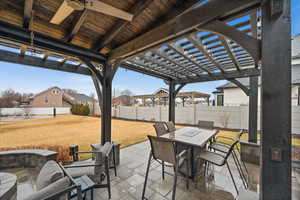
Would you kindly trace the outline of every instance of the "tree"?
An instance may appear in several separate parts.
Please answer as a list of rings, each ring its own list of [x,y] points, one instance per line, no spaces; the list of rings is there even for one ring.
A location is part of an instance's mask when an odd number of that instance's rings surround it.
[[[95,114],[95,106],[96,102],[95,95],[92,91],[89,96],[90,97],[94,100],[92,102],[92,106],[91,113],[94,114]]]
[[[22,104],[23,103],[29,103],[30,98],[33,96],[33,93],[24,93],[22,94],[11,89],[8,89],[1,92],[0,99],[0,107],[5,108],[9,108],[18,106]]]
[[[17,103],[21,101],[21,94],[16,92],[15,91],[11,89],[6,89],[8,90],[4,90],[1,94],[0,101],[0,107],[4,108],[8,108],[15,107]]]
[[[65,89],[61,89],[66,93],[71,94],[77,94],[78,93],[77,90],[67,88],[63,88]]]
[[[129,96],[133,96],[133,94],[130,90],[126,89],[127,90],[123,90],[120,94],[121,96],[124,95]]]

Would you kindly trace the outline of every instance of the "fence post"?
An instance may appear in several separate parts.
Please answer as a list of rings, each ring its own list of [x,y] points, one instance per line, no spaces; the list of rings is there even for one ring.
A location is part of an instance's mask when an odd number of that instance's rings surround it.
[[[136,105],[135,110],[135,116],[137,117],[135,117],[137,121],[138,117],[138,107]]]
[[[193,114],[194,120],[194,125],[196,125],[197,124],[196,119],[196,104],[192,104],[194,105],[194,106],[193,110],[194,108],[193,112],[194,116]]]

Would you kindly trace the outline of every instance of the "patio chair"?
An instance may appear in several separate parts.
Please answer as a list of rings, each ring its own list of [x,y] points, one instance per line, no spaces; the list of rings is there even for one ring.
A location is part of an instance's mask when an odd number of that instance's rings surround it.
[[[168,121],[167,123],[166,121],[167,130],[168,132],[172,132],[176,131],[176,129],[174,123],[172,121]]]
[[[52,160],[50,160],[44,165],[40,171],[36,181],[36,192],[24,198],[23,200],[48,200],[52,199],[63,200],[70,199],[70,192],[77,189],[77,199],[82,200],[81,186],[76,184],[74,180],[64,168],[62,165]]]
[[[167,133],[168,133],[168,130],[166,126],[165,122],[157,122],[152,126],[154,126],[156,133],[156,134],[158,137]]]
[[[238,144],[239,140],[236,140],[230,145],[229,149],[225,155],[210,151],[206,150],[202,151],[196,159],[197,159],[198,164],[202,164],[201,160],[205,162],[207,167],[207,164],[212,164],[218,166],[222,166],[226,165],[232,180],[237,193],[238,194],[239,194],[235,181],[228,163],[227,160],[228,158],[231,154],[237,144]],[[205,168],[205,172],[207,170],[206,166]],[[199,167],[198,170],[199,172]]]
[[[164,122],[157,122],[152,126],[154,126],[156,133],[157,136],[159,137],[163,135],[168,133],[168,128],[167,130],[166,123]],[[162,177],[164,181],[164,176],[165,178],[164,174],[165,170],[163,169],[165,168],[164,161],[161,162],[162,168]]]
[[[113,143],[109,142],[107,142],[97,151],[77,152],[77,154],[87,154],[85,153],[95,154],[96,156],[95,160],[91,160],[81,161],[75,162],[70,165],[66,166],[64,166],[71,176],[75,178],[85,175],[89,176],[96,184],[96,188],[107,188],[108,190],[108,195],[110,200],[111,196],[111,187],[110,183],[109,162],[110,154],[111,154],[113,147]],[[102,183],[105,178],[106,175],[106,184],[102,184]]]
[[[174,169],[174,179],[172,196],[172,200],[175,200],[177,182],[177,178],[179,171],[179,169],[185,162],[186,166],[186,176],[185,174],[186,182],[186,186],[188,190],[189,184],[189,179],[188,175],[189,167],[189,155],[187,150],[183,150],[180,154],[176,154],[174,142],[166,138],[157,137],[153,136],[148,136],[151,146],[151,151],[149,156],[146,174],[145,179],[142,196],[142,200],[146,199],[145,196],[146,187],[150,169],[152,158],[156,161],[160,163],[163,162],[170,164],[169,166],[173,167]]]
[[[199,120],[198,123],[198,127],[200,128],[209,129],[213,129],[214,127],[214,122],[212,121],[205,121]]]
[[[220,152],[225,154],[229,151],[231,143],[232,145],[237,139],[239,144],[240,140],[240,139],[243,134],[244,134],[244,130],[243,129],[238,133],[236,134],[234,138],[230,137],[217,135],[214,139],[214,141],[209,145],[209,149]],[[246,166],[243,160],[241,160],[242,164],[241,166],[241,164],[239,160],[235,150],[234,149],[232,153],[233,159],[234,161],[242,180],[246,190],[248,186],[248,182],[246,176],[242,167],[243,164],[243,166],[245,170],[247,175],[248,175],[248,171]],[[239,153],[239,148],[237,144],[236,147]]]
[[[112,149],[112,153],[110,154],[110,158],[109,163],[110,161],[110,167],[114,169],[115,176],[117,176],[117,172],[116,159],[115,144],[116,143],[112,142],[113,146]],[[101,142],[93,144],[90,145],[92,149],[92,151],[100,151],[103,146]],[[96,156],[95,154],[92,154],[92,159],[95,160]]]

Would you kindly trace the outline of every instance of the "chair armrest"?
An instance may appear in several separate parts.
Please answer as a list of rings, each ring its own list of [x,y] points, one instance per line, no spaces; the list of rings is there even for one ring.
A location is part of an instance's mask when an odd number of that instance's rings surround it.
[[[95,164],[93,165],[72,165],[64,166],[64,168],[74,168],[87,167],[104,166],[101,164],[97,165]]]
[[[79,185],[73,185],[69,187],[64,190],[57,192],[56,192],[52,195],[48,197],[42,199],[45,200],[55,200],[62,195],[66,193],[68,193],[75,189],[77,190],[77,200],[81,200],[83,199],[82,195],[81,186]]]

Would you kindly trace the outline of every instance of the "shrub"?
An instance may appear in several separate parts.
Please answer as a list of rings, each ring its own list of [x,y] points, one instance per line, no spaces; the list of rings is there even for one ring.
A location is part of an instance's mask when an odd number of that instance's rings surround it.
[[[80,104],[76,104],[72,106],[71,110],[72,114],[77,115],[89,115],[90,111],[89,106],[87,105]]]

